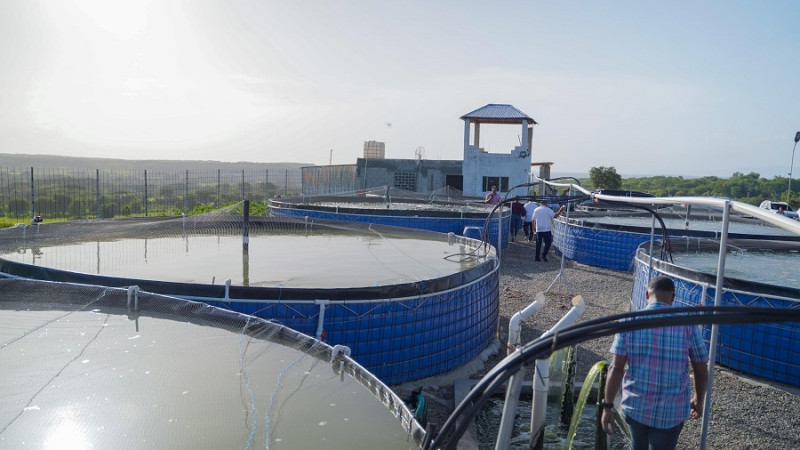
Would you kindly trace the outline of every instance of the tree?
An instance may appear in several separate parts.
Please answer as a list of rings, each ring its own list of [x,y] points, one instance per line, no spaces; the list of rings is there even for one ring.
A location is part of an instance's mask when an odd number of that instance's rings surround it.
[[[614,167],[608,167],[601,166],[597,167],[592,167],[589,173],[592,186],[596,189],[606,188],[609,189],[619,189],[622,185],[622,179]]]

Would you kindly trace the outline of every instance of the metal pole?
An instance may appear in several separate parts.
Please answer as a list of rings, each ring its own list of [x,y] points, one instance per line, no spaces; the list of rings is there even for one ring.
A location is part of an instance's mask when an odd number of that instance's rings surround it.
[[[652,276],[652,271],[653,271],[652,267],[654,245],[655,227],[656,218],[653,214],[652,218],[650,238],[649,251],[648,271],[647,278],[647,284],[648,286]]]
[[[243,225],[242,229],[243,243],[243,251],[246,252],[249,250],[249,232],[250,204],[250,200],[244,200],[243,205]]]
[[[798,131],[795,136],[790,167],[788,187],[787,190],[787,197],[786,202],[789,203],[790,199],[791,187],[793,167],[793,160],[795,151],[798,141],[800,141],[800,131]]]
[[[563,276],[563,283],[571,294],[575,294],[570,285],[565,270],[565,263],[566,257],[563,249],[558,249],[561,251],[560,266],[559,272],[556,277],[544,292],[547,293],[551,290],[557,281],[559,281],[559,291],[560,293],[562,284],[561,279]],[[571,205],[567,198],[564,230],[564,240],[569,239],[569,213]],[[572,185],[570,185],[567,195],[570,198],[572,194]]]
[[[100,195],[100,188],[99,173],[99,169],[96,169],[96,218],[99,219],[101,218]]]
[[[496,254],[499,262],[500,261],[501,251],[503,240],[503,229],[502,225],[503,213],[503,208],[502,206],[497,210],[498,218],[497,216],[498,223],[497,228],[498,234]],[[388,185],[387,190],[388,192]]]
[[[146,218],[148,215],[148,199],[147,178],[147,170],[144,170],[144,202],[143,200],[144,206],[144,211]]]
[[[368,162],[368,158],[366,154],[365,153],[365,158],[364,177],[364,189],[367,189],[367,182]]]
[[[35,205],[34,182],[34,169],[32,166],[30,169],[30,179],[31,201],[31,224],[33,224],[33,220],[35,216]]]
[[[216,207],[219,208],[221,207],[221,199],[220,195],[221,187],[221,171],[219,168],[217,171],[217,203]]]
[[[712,324],[709,354],[708,373],[708,383],[704,406],[702,430],[700,446],[701,450],[705,449],[706,445],[711,408],[711,401],[713,388],[714,370],[719,329],[719,324]],[[724,204],[723,216],[716,284],[715,289],[715,299],[714,306],[721,306],[727,245],[729,220],[731,201],[727,199]]]
[[[185,172],[185,179],[184,200],[184,212],[188,212],[188,202],[189,180],[189,172],[187,169]]]

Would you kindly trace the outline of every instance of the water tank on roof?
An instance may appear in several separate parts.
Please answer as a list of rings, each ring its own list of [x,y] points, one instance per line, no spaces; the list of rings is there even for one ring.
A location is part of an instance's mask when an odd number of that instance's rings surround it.
[[[385,143],[376,141],[364,141],[364,158],[373,159],[385,159]]]

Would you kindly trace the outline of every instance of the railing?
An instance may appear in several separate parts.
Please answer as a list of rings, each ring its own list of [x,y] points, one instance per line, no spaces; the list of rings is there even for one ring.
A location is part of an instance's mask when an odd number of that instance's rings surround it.
[[[0,168],[0,217],[23,222],[41,215],[45,220],[62,219],[75,219],[171,215],[190,212],[198,208],[218,208],[228,203],[246,200],[265,202],[275,195],[294,195],[303,191],[300,170],[192,170],[170,171],[95,169],[30,168]]]

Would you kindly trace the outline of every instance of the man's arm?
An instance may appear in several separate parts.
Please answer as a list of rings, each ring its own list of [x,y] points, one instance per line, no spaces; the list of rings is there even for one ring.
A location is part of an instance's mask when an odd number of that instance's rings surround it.
[[[627,361],[627,356],[614,354],[611,364],[608,370],[604,394],[604,403],[613,403],[618,391],[621,386],[625,368]],[[601,423],[604,431],[610,435],[613,431],[612,425],[613,423],[613,412],[612,408],[603,408]]]
[[[702,417],[708,381],[708,366],[706,362],[691,361],[694,377],[693,376],[695,394],[692,398],[691,403],[691,411],[690,416],[693,420]]]

